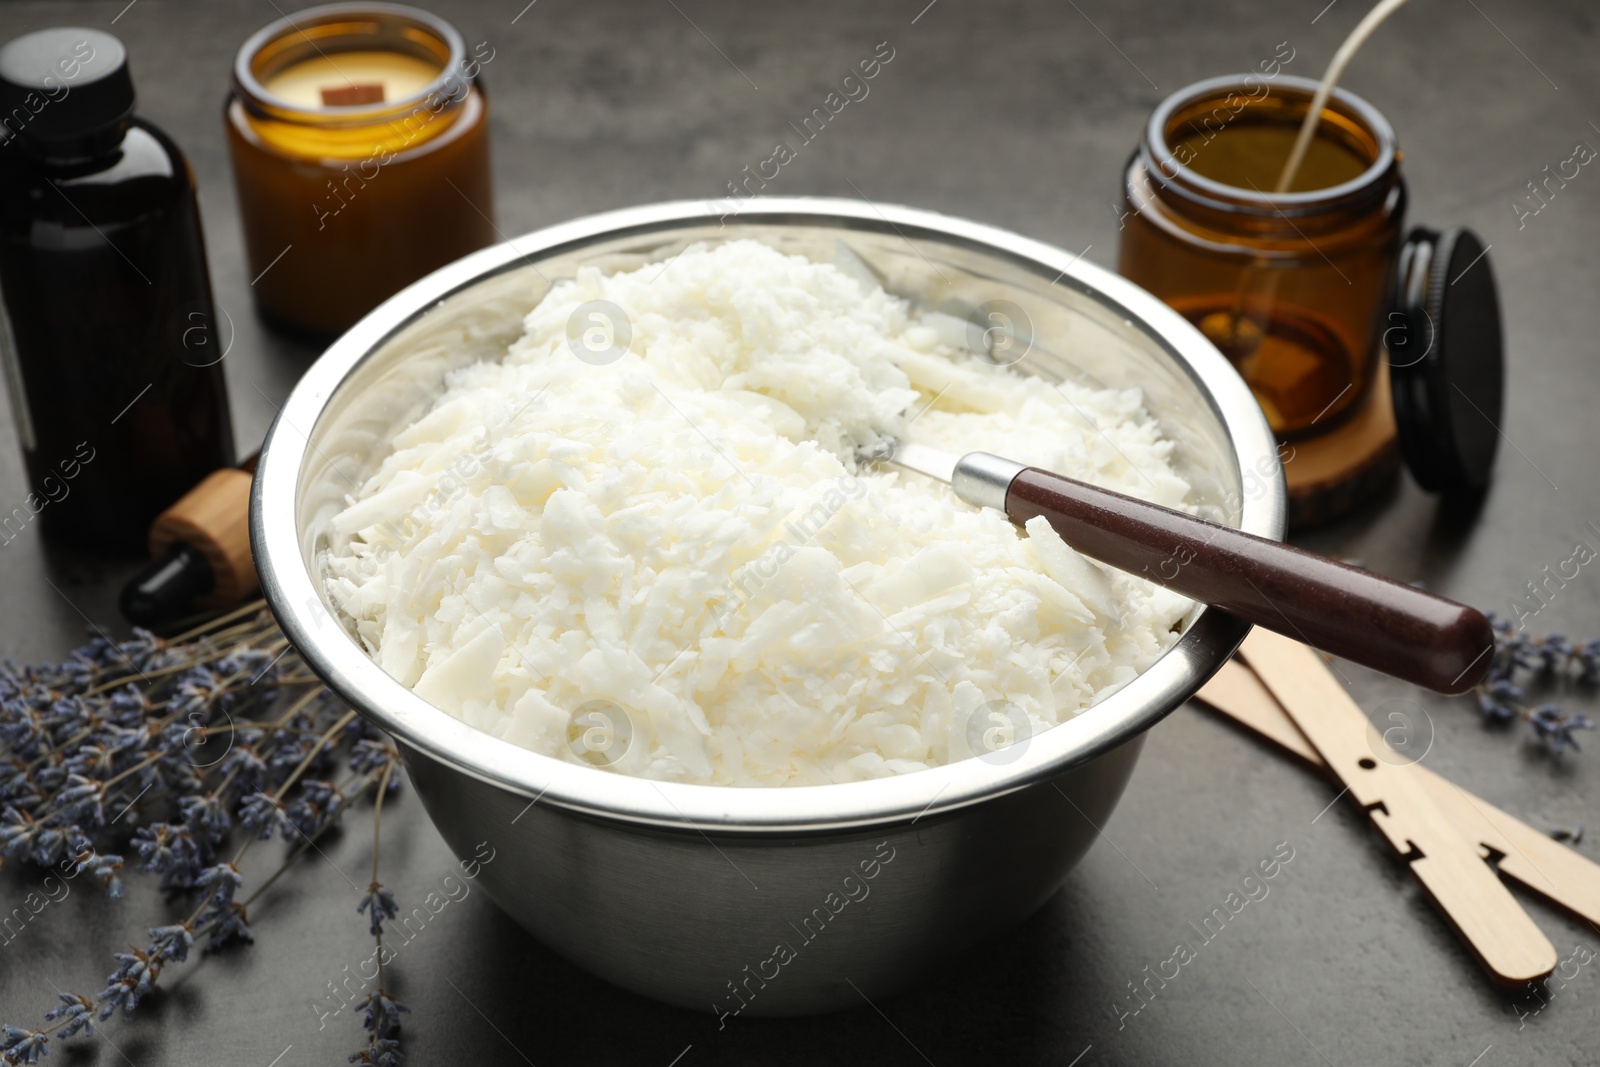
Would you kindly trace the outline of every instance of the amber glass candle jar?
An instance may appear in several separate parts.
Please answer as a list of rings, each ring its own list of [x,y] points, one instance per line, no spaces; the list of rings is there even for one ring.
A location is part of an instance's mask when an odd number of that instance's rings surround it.
[[[1235,365],[1255,393],[1274,431],[1285,440],[1320,434],[1357,408],[1374,375],[1386,301],[1400,239],[1406,196],[1394,133],[1376,109],[1341,89],[1330,98],[1303,166],[1287,193],[1272,193],[1317,84],[1309,79],[1229,76],[1194,84],[1168,98],[1155,111],[1125,174],[1119,266],[1122,274],[1161,298],[1199,327]]]
[[[338,334],[387,297],[424,274],[494,241],[487,104],[478,72],[494,55],[486,43],[468,51],[460,35],[446,22],[414,8],[374,3],[330,5],[297,12],[252,36],[238,52],[225,120],[254,294],[259,312],[270,322],[315,335]]]

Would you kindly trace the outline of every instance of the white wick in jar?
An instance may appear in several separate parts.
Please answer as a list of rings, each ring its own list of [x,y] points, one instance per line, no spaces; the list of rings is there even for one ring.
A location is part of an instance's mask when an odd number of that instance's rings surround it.
[[[1274,192],[1280,194],[1288,191],[1308,151],[1318,125],[1322,111],[1344,70],[1358,49],[1387,17],[1404,4],[1407,0],[1381,0],[1355,28],[1338,49],[1311,101],[1291,152],[1279,176]]]

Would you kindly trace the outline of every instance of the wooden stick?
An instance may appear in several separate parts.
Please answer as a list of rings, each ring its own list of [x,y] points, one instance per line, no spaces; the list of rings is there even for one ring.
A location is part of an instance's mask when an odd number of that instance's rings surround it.
[[[1368,813],[1377,828],[1409,863],[1410,869],[1494,980],[1508,987],[1519,987],[1550,974],[1560,960],[1554,947],[1483,860],[1474,839],[1462,836],[1432,797],[1414,765],[1405,764],[1370,727],[1366,717],[1313,649],[1280,635],[1256,627],[1243,644],[1241,654],[1324,761]]]
[[[1486,861],[1499,856],[1499,873],[1592,924],[1600,924],[1600,865],[1418,763],[1414,768],[1431,797],[1462,836],[1478,844]],[[1240,662],[1230,661],[1196,695],[1201,702],[1281,747],[1330,779],[1338,780],[1291,719],[1258,678]]]

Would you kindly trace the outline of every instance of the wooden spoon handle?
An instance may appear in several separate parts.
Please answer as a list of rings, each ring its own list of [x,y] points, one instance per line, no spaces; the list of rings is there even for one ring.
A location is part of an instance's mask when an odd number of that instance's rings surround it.
[[[1004,510],[1017,525],[1042,515],[1069,545],[1091,557],[1319,649],[1441,693],[1455,694],[1469,690],[1484,677],[1492,661],[1493,633],[1487,618],[1475,609],[1331,559],[1036,468],[1026,468],[1011,479]]]

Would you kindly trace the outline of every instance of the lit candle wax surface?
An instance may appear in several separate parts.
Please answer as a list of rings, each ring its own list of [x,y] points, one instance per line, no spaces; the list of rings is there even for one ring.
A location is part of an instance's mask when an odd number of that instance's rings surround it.
[[[392,102],[419,94],[439,76],[441,69],[438,64],[421,58],[389,51],[357,51],[310,57],[266,79],[263,85],[269,94],[297,107],[313,109],[329,106],[349,106],[328,101],[324,96],[368,86],[380,86],[381,94],[375,102]]]

